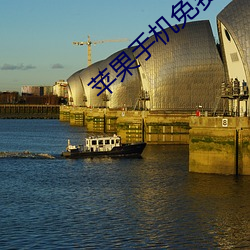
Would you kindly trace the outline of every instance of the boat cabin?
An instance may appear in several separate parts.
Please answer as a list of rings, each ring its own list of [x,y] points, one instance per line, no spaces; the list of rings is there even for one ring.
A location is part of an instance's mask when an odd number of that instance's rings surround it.
[[[86,138],[86,151],[95,152],[100,151],[111,151],[114,147],[118,147],[121,146],[121,138],[115,135],[113,136],[94,137],[90,137]]]

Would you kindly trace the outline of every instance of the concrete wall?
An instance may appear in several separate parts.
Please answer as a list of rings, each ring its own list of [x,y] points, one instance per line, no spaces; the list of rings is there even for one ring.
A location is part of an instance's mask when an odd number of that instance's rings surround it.
[[[156,144],[189,144],[189,116],[185,115],[175,115],[149,114],[145,119],[145,134],[147,143]]]
[[[224,174],[229,174],[250,175],[250,118],[244,117],[217,118],[211,117],[190,117],[190,127],[191,127],[189,135],[189,172]]]
[[[189,115],[172,115],[151,113],[148,111],[134,111],[118,110],[100,109],[77,107],[73,107],[61,106],[60,113],[60,120],[69,122],[73,126],[86,126],[88,132],[109,133],[116,133],[121,136],[124,143],[133,142],[144,141],[151,144],[188,144],[189,140]]]
[[[70,122],[70,113],[72,109],[71,107],[67,106],[60,106],[60,108],[59,117],[60,121],[65,122]]]

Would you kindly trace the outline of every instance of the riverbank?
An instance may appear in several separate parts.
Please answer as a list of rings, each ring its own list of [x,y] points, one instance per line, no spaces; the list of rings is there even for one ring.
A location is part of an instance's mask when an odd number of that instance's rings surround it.
[[[23,105],[17,104],[1,104],[0,107],[0,119],[59,119],[59,114],[60,106],[58,105],[33,105],[21,104]]]

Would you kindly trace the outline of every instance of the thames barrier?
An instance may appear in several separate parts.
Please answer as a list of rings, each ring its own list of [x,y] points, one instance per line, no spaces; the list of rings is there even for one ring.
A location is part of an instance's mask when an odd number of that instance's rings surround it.
[[[73,126],[85,126],[89,133],[117,133],[122,139],[124,143],[144,141],[150,144],[188,144],[189,140],[189,115],[185,114],[180,115],[176,114],[169,115],[155,112],[145,111],[112,110],[105,108],[90,108],[78,107],[60,106],[60,121],[68,122]]]
[[[189,144],[190,163],[189,172],[245,175],[249,175],[249,122],[250,112],[249,91],[248,87],[250,82],[250,27],[250,9],[249,0],[232,0],[217,16],[218,41],[215,41],[211,25],[208,20],[192,21],[182,24],[161,26],[161,33],[166,35],[168,44],[161,36],[160,41],[155,33],[147,38],[144,46],[138,42],[138,46],[132,47],[138,38],[128,47],[116,52],[105,59],[78,70],[67,79],[69,90],[69,107],[61,108],[60,113],[60,119],[69,121],[71,125],[85,125],[88,131],[97,132],[116,133],[120,135],[124,142],[130,142],[143,140],[149,144]],[[120,59],[124,57],[129,60],[129,65],[123,63]],[[155,24],[164,19],[160,17]]]
[[[122,139],[124,143],[143,141],[149,144],[164,144],[189,145],[189,172],[232,175],[250,175],[250,117],[214,117],[196,116],[195,113],[191,114],[167,114],[145,111],[109,110],[109,109],[60,106],[60,121],[64,122],[68,122],[73,126],[85,126],[88,133],[109,133],[107,134],[117,133]]]

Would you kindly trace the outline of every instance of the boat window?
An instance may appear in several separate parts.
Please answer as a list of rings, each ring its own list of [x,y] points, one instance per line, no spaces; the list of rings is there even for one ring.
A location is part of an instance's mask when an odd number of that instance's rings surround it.
[[[119,142],[119,140],[117,138],[116,141],[117,145]]]
[[[101,145],[103,145],[103,140],[98,140],[98,144]]]
[[[114,140],[111,140],[111,144],[114,144]]]
[[[92,145],[96,145],[97,143],[97,141],[96,140],[92,140]]]
[[[105,144],[110,144],[110,140],[105,140]]]

